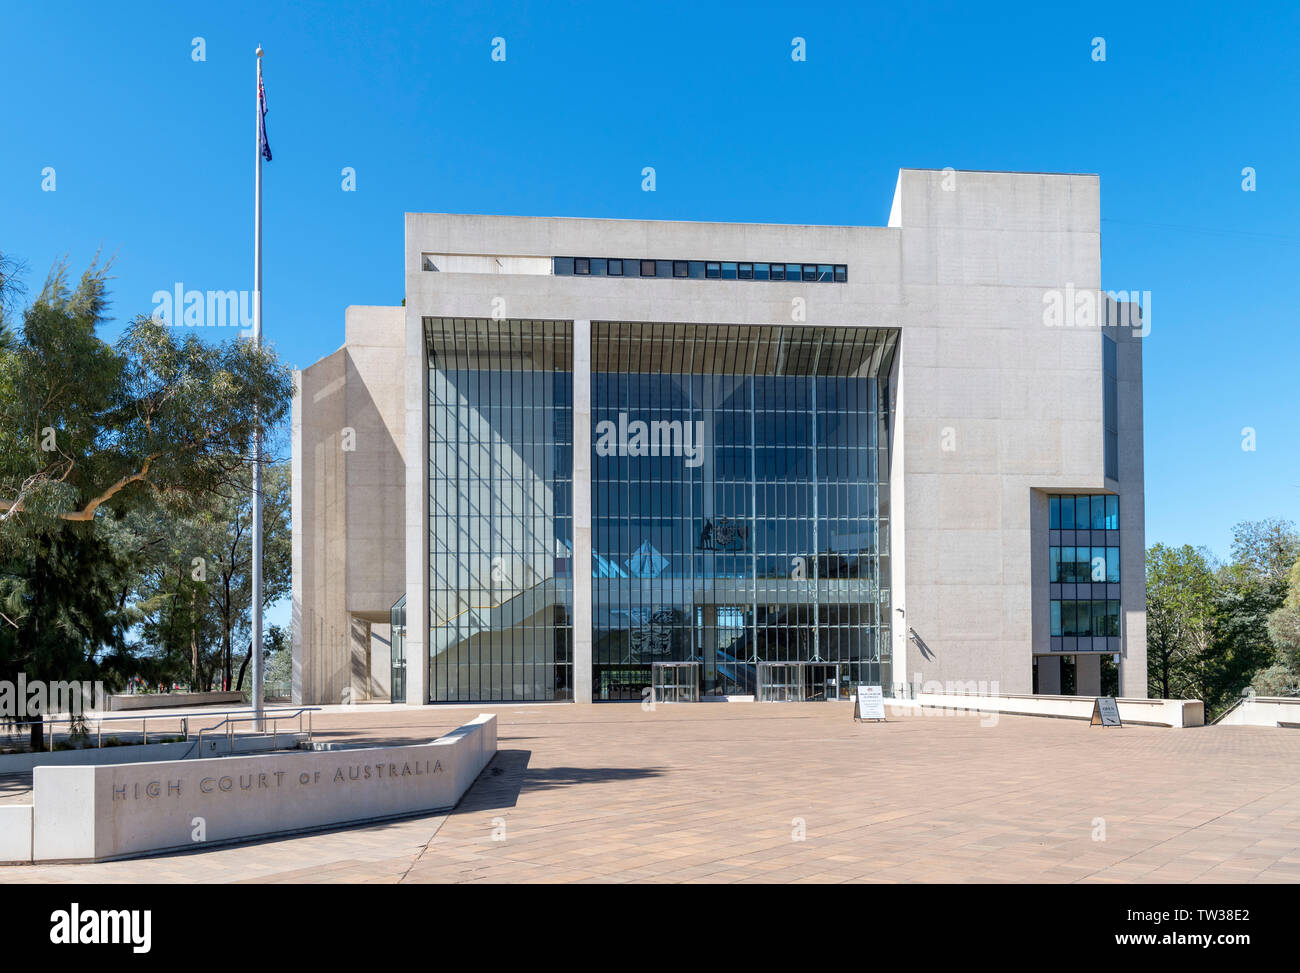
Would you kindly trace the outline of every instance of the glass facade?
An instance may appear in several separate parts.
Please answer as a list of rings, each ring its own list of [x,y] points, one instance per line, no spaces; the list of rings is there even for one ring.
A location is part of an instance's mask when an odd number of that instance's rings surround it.
[[[1049,497],[1049,579],[1051,652],[1118,651],[1121,630],[1119,519],[1119,497],[1112,495],[1054,495]]]
[[[762,663],[794,663],[809,667],[797,684],[811,687],[809,695],[840,695],[857,682],[891,686],[888,538],[888,383],[897,341],[893,331],[857,328],[703,326],[592,322],[593,696],[597,699],[641,699],[657,662],[694,662],[702,695],[757,694]]]
[[[425,318],[429,376],[429,699],[433,701],[572,699],[572,326],[571,322]]]

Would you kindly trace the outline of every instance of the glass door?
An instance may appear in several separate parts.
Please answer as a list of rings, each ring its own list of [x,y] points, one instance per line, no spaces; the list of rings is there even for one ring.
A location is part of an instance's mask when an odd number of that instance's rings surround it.
[[[406,669],[405,646],[406,622],[406,598],[404,594],[390,610],[391,642],[390,702],[406,702]]]
[[[664,662],[652,664],[652,696],[654,703],[699,702],[699,664],[692,662]]]

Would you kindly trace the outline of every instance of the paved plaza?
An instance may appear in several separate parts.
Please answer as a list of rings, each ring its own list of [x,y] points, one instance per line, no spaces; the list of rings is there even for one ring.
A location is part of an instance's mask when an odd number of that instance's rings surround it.
[[[938,716],[892,716],[886,724],[855,724],[845,702],[821,704],[685,704],[644,712],[638,704],[331,708],[313,718],[316,737],[351,742],[425,740],[443,733],[485,711],[499,714],[499,753],[453,813],[156,858],[85,865],[0,867],[0,882],[794,882],[1297,882],[1300,874],[1300,731],[1251,727],[1095,729],[1080,721],[1022,717]],[[27,781],[0,778],[0,801],[23,800]]]

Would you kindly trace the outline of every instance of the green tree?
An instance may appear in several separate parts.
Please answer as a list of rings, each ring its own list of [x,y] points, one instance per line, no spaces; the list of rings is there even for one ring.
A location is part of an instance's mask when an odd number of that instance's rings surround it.
[[[1268,616],[1267,631],[1275,650],[1275,656],[1270,666],[1260,671],[1252,682],[1252,686],[1259,695],[1300,695],[1300,557],[1293,564],[1289,573],[1286,593],[1282,603]]]
[[[1300,536],[1291,522],[1274,518],[1240,523],[1234,527],[1233,562],[1220,571],[1215,631],[1217,674],[1214,698],[1206,698],[1207,708],[1221,709],[1248,687],[1277,693],[1286,687],[1291,656],[1285,649],[1286,613],[1290,578],[1300,555]]]
[[[26,672],[31,678],[72,679],[87,665],[118,673],[128,670],[123,631],[151,606],[129,595],[157,555],[167,523],[212,509],[215,496],[240,489],[251,475],[253,435],[283,422],[293,394],[290,370],[270,351],[237,339],[214,345],[143,316],[132,320],[115,346],[102,341],[96,333],[107,313],[107,268],[95,262],[71,288],[64,265],[56,266],[16,332],[5,309],[0,346],[0,596],[5,608],[0,624],[0,668]],[[0,309],[11,308],[12,283],[0,261]],[[196,604],[198,591],[181,584],[170,595],[173,610],[191,594]],[[135,513],[138,521],[127,530],[122,523]]]
[[[244,489],[222,496],[219,509],[221,533],[212,546],[212,603],[222,631],[222,663],[223,685],[242,691],[244,673],[251,657],[251,607],[252,527],[251,475]],[[269,607],[289,592],[291,585],[291,500],[289,463],[280,463],[267,467],[263,480],[263,610]],[[232,677],[235,645],[245,647],[237,681]]]
[[[1212,560],[1207,551],[1186,545],[1176,548],[1157,543],[1147,551],[1147,639],[1148,681],[1165,699],[1193,695],[1198,699],[1204,664],[1211,648],[1215,585]]]

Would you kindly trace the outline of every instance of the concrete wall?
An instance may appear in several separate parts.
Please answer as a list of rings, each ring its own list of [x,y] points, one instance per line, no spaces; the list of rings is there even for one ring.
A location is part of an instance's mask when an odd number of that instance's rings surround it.
[[[214,704],[233,704],[240,707],[246,702],[242,692],[218,692],[197,693],[170,693],[118,694],[110,696],[108,710],[115,711],[165,709]]]
[[[387,655],[376,662],[372,655],[372,624],[387,626],[390,608],[405,589],[405,338],[402,308],[348,307],[346,314],[346,346],[298,374],[292,421],[293,449],[293,524],[294,702],[332,703],[386,696],[389,679]]]
[[[1286,726],[1292,728],[1300,726],[1300,697],[1252,697],[1243,700],[1216,720],[1216,725],[1244,725],[1277,727]]]
[[[967,712],[1091,720],[1096,698],[1079,695],[1070,696],[1050,695],[974,695],[954,693],[920,693],[915,699],[891,701],[888,708],[891,715],[906,715],[916,713],[939,716]],[[1117,698],[1116,703],[1121,722],[1127,723],[1178,728],[1204,726],[1204,706],[1200,700],[1133,698]]]
[[[891,222],[901,234],[898,323],[902,329],[905,572],[906,586],[896,602],[926,647],[909,642],[907,665],[910,680],[995,681],[1003,692],[1029,693],[1032,685],[1033,620],[1036,603],[1046,612],[1046,591],[1035,597],[1035,577],[1046,579],[1047,493],[1104,491],[1102,421],[1102,336],[1099,328],[1048,328],[1044,322],[1044,293],[1067,288],[1095,291],[1101,283],[1099,185],[1096,176],[906,171],[899,176]]]
[[[497,751],[496,715],[486,714],[435,741],[420,745],[284,752],[254,756],[98,766],[38,767],[34,773],[31,857],[33,861],[97,861],[246,840],[251,838],[451,809]],[[196,835],[196,818],[203,819],[203,836]],[[4,855],[10,841],[0,845]]]

